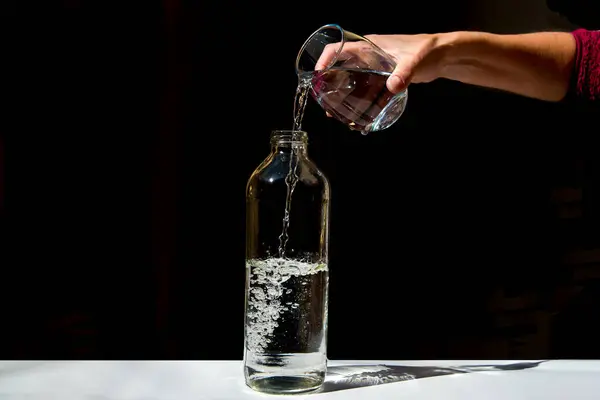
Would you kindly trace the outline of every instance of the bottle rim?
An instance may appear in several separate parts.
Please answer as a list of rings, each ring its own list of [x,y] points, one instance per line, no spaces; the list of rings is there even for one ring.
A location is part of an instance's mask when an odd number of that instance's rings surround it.
[[[307,143],[308,139],[308,135],[306,131],[300,130],[273,130],[271,133],[271,141],[278,143]]]

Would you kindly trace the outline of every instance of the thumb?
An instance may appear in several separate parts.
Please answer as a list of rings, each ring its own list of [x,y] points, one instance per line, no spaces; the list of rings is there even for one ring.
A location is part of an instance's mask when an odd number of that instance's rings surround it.
[[[412,68],[405,64],[398,64],[395,68],[391,75],[388,79],[386,83],[388,90],[394,94],[398,93],[405,90],[409,84],[412,77]]]

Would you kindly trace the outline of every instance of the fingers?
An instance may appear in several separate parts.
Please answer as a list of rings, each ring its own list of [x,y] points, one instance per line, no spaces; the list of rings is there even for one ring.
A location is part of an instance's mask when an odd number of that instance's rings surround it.
[[[315,71],[326,69],[331,66],[334,61],[337,64],[342,61],[346,61],[351,59],[360,60],[360,54],[369,48],[369,45],[359,42],[347,42],[343,44],[343,48],[339,51],[343,43],[340,42],[336,43],[326,44],[315,66]]]
[[[406,89],[408,85],[406,81],[403,79],[401,75],[398,75],[392,74],[388,79],[386,83],[387,89],[394,94],[400,93],[402,91]]]
[[[396,66],[392,74],[388,79],[386,83],[388,90],[394,94],[396,94],[405,90],[411,81],[414,71],[415,67],[414,63],[410,62],[399,62]]]
[[[332,44],[327,44],[324,48],[315,66],[315,71],[321,70],[327,68],[332,62],[336,57],[338,51],[342,43],[334,43]]]

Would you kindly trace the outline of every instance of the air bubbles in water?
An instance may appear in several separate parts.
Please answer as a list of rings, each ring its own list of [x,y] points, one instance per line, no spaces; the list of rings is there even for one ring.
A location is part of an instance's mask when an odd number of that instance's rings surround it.
[[[264,260],[250,260],[246,263],[250,273],[250,288],[248,300],[250,310],[247,321],[247,349],[256,353],[264,351],[281,317],[289,312],[289,307],[296,309],[299,305],[294,302],[290,305],[282,302],[282,295],[291,294],[295,291],[299,291],[301,286],[306,284],[308,277],[327,271],[327,265],[320,263],[309,263],[278,258],[272,258]],[[291,277],[298,277],[302,279],[290,287],[286,285]]]

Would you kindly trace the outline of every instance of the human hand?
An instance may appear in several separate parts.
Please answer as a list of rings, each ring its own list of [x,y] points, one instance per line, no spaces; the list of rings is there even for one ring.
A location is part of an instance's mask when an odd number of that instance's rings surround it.
[[[391,75],[387,81],[387,86],[390,91],[395,94],[405,90],[410,83],[423,83],[433,81],[441,76],[442,68],[442,48],[439,44],[439,39],[437,35],[428,34],[408,35],[378,35],[374,34],[364,36],[379,47],[395,61],[396,65]],[[348,42],[343,45],[342,51],[338,54],[340,43],[330,44],[325,47],[314,70],[320,70],[326,68],[337,55],[337,60],[357,60],[353,63],[371,64],[367,58],[377,57],[376,53],[366,51],[370,47],[368,43],[360,42]]]
[[[392,74],[388,79],[387,84],[388,89],[393,93],[397,93],[407,88],[410,83],[425,83],[430,82],[440,77],[442,72],[442,54],[438,36],[429,34],[420,34],[416,35],[367,35],[365,37],[374,43],[393,58],[396,63],[396,66]]]

